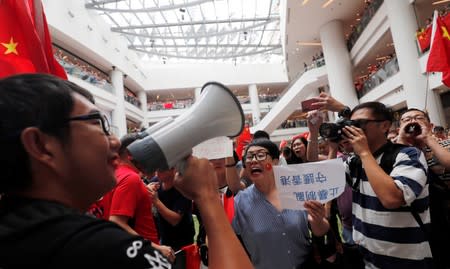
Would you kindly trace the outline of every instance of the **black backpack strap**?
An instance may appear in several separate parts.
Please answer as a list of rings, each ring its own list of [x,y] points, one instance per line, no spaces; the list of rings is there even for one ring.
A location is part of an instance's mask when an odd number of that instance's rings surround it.
[[[414,207],[409,207],[410,209],[410,211],[414,218],[416,220],[420,227],[423,232],[424,232],[425,238],[429,243],[430,241],[429,234],[424,225],[419,215],[413,208]]]
[[[384,153],[380,162],[381,168],[389,175],[393,168],[397,154],[405,146],[400,144],[394,144],[389,141],[372,154],[376,158]],[[359,185],[361,180],[362,172],[362,164],[361,160],[359,156],[355,156],[350,160],[349,167],[351,173],[351,177],[357,178],[353,184],[350,184],[353,190],[359,191]]]
[[[353,156],[349,163],[349,166],[350,176],[346,175],[346,180],[348,184],[353,190],[358,191],[359,191],[359,186],[361,178],[362,170],[362,164],[360,159],[359,156]],[[356,178],[355,182],[353,184],[352,179],[352,178]]]
[[[384,150],[377,155],[375,154],[373,155],[377,157],[379,154],[384,153],[382,157],[380,162],[380,166],[385,172],[385,173],[389,175],[392,171],[395,163],[396,158],[401,149],[405,148],[407,146],[400,144],[394,144],[389,141],[389,142],[384,145],[381,149],[383,149]]]

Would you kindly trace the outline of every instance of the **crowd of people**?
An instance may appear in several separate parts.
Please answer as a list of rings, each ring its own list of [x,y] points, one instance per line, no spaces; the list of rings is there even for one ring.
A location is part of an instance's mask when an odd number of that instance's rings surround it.
[[[304,67],[304,72],[308,71],[308,70],[320,67],[325,65],[325,63],[324,56],[322,51],[319,52],[312,56],[312,59],[311,64],[308,65],[306,62],[303,63]]]
[[[110,92],[114,92],[114,89],[112,85],[108,76],[102,72],[91,65],[87,63],[73,55],[57,47],[53,47],[53,50],[55,58],[64,69],[66,73],[77,77],[100,88],[104,89]]]
[[[174,109],[183,109],[188,108],[192,106],[194,102],[194,99],[190,98],[190,99],[177,100],[171,101],[154,101],[148,102],[147,106],[149,111],[169,110]]]
[[[248,139],[235,141],[242,144],[242,152],[234,151],[233,156],[206,160],[189,156],[183,169],[154,167],[152,174],[135,160],[126,148],[141,137],[139,133],[130,133],[119,139],[111,133],[109,122],[96,105],[92,95],[84,89],[68,81],[42,74],[26,74],[0,79],[0,101],[4,115],[0,121],[3,174],[0,187],[0,268],[20,267],[73,268],[89,267],[132,268],[364,268],[448,268],[449,212],[448,196],[450,159],[450,139],[442,126],[434,126],[424,111],[412,107],[401,114],[396,137],[388,137],[393,119],[391,110],[379,101],[362,103],[351,109],[324,92],[313,98],[315,110],[307,113],[307,131],[278,146],[271,139],[269,134],[261,130]],[[341,158],[348,179],[344,194],[324,204],[312,199],[304,202],[304,209],[283,209],[276,185],[274,170],[276,166],[302,164],[336,158]],[[334,136],[321,132],[324,121],[323,110],[336,111],[345,124],[334,123],[340,129]],[[194,238],[193,214],[197,214],[200,224],[198,237]],[[435,193],[437,183],[446,190],[442,197]]]
[[[297,118],[295,119],[289,119],[285,120],[281,123],[280,128],[285,129],[293,128],[297,128],[306,127],[306,121],[303,119]]]
[[[124,98],[125,100],[130,103],[137,107],[140,107],[141,103],[135,93],[130,90],[126,88],[125,87]]]
[[[365,0],[365,4],[364,9],[362,12],[362,15],[357,19],[359,19],[358,23],[352,24],[351,27],[351,33],[348,35],[347,40],[347,47],[350,51],[354,45],[357,41],[359,37],[362,33],[383,2],[383,0]]]
[[[360,97],[376,87],[385,81],[390,77],[399,71],[398,61],[394,53],[386,56],[378,58],[376,64],[370,64],[367,68],[367,74],[359,77],[354,81],[355,88],[357,92]]]

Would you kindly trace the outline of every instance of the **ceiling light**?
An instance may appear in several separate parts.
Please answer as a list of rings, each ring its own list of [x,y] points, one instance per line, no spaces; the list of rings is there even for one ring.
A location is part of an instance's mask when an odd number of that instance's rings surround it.
[[[432,3],[432,5],[436,5],[448,2],[450,2],[450,0],[440,0],[442,1],[437,1]]]
[[[335,0],[329,0],[321,6],[323,7],[321,8],[325,8],[333,2]]]
[[[302,6],[303,6],[307,4],[309,0],[303,0]]]
[[[321,43],[319,42],[305,42],[297,41],[297,43],[296,41],[297,45],[308,46],[321,46]]]

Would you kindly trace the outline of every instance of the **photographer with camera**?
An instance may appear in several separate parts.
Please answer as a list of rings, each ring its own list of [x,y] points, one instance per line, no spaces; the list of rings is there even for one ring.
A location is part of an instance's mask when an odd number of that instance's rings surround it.
[[[432,256],[427,234],[422,226],[428,227],[430,222],[428,199],[427,167],[423,152],[416,148],[393,144],[386,137],[392,122],[392,113],[384,104],[377,102],[370,102],[359,104],[347,115],[341,115],[348,111],[343,104],[323,92],[316,100],[319,108],[339,112],[342,117],[336,123],[323,124],[320,128],[321,135],[333,142],[348,140],[353,148],[355,155],[349,158],[345,163],[353,191],[353,238],[363,256],[366,267],[375,268],[431,268]],[[418,226],[418,220],[423,224]],[[416,214],[420,220],[416,219]]]
[[[353,197],[353,238],[363,254],[366,267],[389,268],[395,267],[402,268],[430,268],[432,255],[426,233],[419,224],[413,213],[413,209],[424,225],[429,226],[428,188],[426,168],[426,163],[423,153],[415,147],[398,146],[388,141],[386,135],[391,125],[392,119],[392,113],[384,104],[377,102],[367,102],[358,105],[351,112],[350,116],[351,122],[342,129],[344,136],[351,143],[356,155],[346,162],[347,171],[352,179]]]

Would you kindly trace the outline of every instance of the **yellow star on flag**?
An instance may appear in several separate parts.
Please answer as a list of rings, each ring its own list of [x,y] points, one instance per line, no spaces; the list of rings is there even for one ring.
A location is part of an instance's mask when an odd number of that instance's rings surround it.
[[[4,52],[5,56],[7,54],[13,53],[17,55],[18,55],[18,53],[16,49],[16,48],[18,44],[19,43],[14,43],[13,37],[12,36],[9,42],[10,43],[1,43],[3,46],[7,48],[8,49]]]
[[[442,36],[442,37],[447,39],[450,40],[450,36],[446,27],[444,26],[441,27],[443,33]]]

